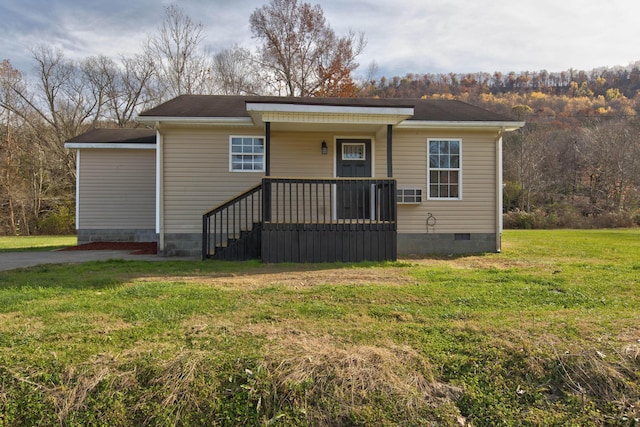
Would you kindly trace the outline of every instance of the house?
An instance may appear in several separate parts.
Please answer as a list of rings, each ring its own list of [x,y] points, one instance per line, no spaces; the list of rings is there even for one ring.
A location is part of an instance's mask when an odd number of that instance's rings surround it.
[[[77,150],[77,225],[79,242],[103,239],[157,240],[160,255],[230,259],[260,258],[268,262],[377,260],[434,253],[457,254],[500,251],[502,224],[502,134],[522,127],[524,123],[459,101],[414,99],[344,99],[193,95],[183,95],[140,114],[137,121],[154,128],[153,135],[147,130],[95,130],[68,141],[65,147]]]

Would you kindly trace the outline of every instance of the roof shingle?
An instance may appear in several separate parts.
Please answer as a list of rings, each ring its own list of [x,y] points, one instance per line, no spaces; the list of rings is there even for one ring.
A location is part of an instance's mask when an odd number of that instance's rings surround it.
[[[141,117],[190,117],[194,118],[209,117],[234,118],[249,117],[246,107],[247,102],[258,103],[343,106],[348,107],[403,107],[414,108],[414,116],[408,119],[418,121],[479,121],[488,122],[494,121],[503,122],[515,119],[499,114],[456,100],[400,99],[354,98],[310,98],[288,97],[236,96],[201,95],[182,95],[140,114]]]
[[[136,144],[155,144],[156,140],[156,131],[152,129],[142,128],[115,128],[113,129],[92,129],[65,142],[70,143],[93,143]]]

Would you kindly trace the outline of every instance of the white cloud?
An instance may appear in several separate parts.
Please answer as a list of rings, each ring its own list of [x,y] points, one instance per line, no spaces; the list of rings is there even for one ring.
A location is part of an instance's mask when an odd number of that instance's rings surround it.
[[[586,70],[601,66],[625,65],[640,58],[635,46],[640,37],[640,27],[635,22],[640,14],[640,3],[632,0],[538,0],[534,2],[516,2],[509,0],[405,0],[399,3],[376,0],[306,0],[321,5],[329,24],[341,35],[351,30],[364,32],[369,43],[359,60],[363,72],[372,61],[378,62],[381,73],[388,76],[409,73],[546,70],[555,71],[573,68]],[[43,42],[62,48],[67,56],[75,59],[101,54],[113,56],[138,52],[146,36],[157,29],[169,0],[113,0],[109,2],[71,0],[0,0],[0,36],[3,41],[0,59],[9,58],[18,69],[30,69],[30,47]],[[249,16],[254,9],[266,4],[267,0],[184,0],[175,2],[190,16],[204,25],[206,32],[205,44],[215,51],[236,44],[251,48],[255,47],[249,28]]]

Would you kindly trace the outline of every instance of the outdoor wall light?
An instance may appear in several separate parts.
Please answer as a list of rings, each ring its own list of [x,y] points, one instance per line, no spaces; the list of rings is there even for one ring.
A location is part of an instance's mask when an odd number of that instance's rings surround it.
[[[321,147],[321,151],[322,155],[326,155],[328,154],[328,150],[327,143],[324,141],[322,141]]]

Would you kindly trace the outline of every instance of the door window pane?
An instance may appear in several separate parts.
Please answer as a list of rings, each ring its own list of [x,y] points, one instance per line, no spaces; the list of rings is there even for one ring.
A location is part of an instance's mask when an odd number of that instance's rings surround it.
[[[342,143],[342,160],[366,160],[365,151],[365,143]]]

